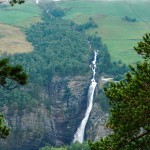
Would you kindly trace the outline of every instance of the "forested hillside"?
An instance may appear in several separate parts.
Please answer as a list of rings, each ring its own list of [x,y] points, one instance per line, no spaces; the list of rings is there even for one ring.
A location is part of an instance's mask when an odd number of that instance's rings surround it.
[[[97,29],[98,27],[93,18],[88,18],[88,20],[82,24],[77,24],[72,21],[64,19],[65,11],[48,2],[46,5],[38,4],[41,11],[41,19],[38,23],[34,23],[28,28],[24,28],[23,31],[26,35],[27,40],[31,43],[34,49],[28,53],[16,54],[12,55],[4,54],[0,58],[9,57],[12,64],[19,64],[23,66],[29,76],[29,83],[24,87],[19,87],[8,92],[6,89],[0,88],[0,108],[6,116],[8,123],[11,127],[11,133],[7,140],[1,142],[0,149],[6,150],[36,150],[43,146],[47,145],[58,146],[71,143],[75,132],[83,117],[85,112],[87,101],[87,92],[91,74],[89,65],[93,58],[93,51],[98,49],[97,70],[96,80],[100,80],[101,75],[111,76],[118,80],[122,78],[124,73],[128,70],[128,67],[120,61],[112,61],[106,45],[104,45],[100,36],[96,34],[87,34],[87,30],[92,29]],[[108,113],[108,105],[107,100],[103,93],[102,88],[101,90],[99,84],[95,96],[95,103],[97,108],[94,112],[94,117],[99,115],[98,107],[99,108],[107,105],[107,108],[100,109],[102,118]],[[89,131],[89,136],[93,133]],[[102,127],[105,124],[103,120]],[[99,98],[102,98],[101,103]]]
[[[121,65],[121,62],[112,62],[106,46],[102,44],[101,38],[94,35],[92,36],[85,35],[85,29],[79,30],[80,26],[71,21],[64,20],[57,16],[51,16],[51,12],[47,13],[48,12],[44,11],[42,16],[43,22],[32,25],[29,29],[26,30],[27,40],[32,43],[34,47],[34,51],[26,54],[16,54],[10,57],[11,61],[17,64],[21,64],[29,75],[29,86],[32,90],[28,92],[23,89],[19,92],[21,94],[16,94],[16,90],[12,91],[15,97],[7,93],[6,96],[3,92],[2,96],[3,95],[7,97],[1,97],[1,106],[3,106],[3,103],[10,104],[16,102],[22,107],[26,107],[28,105],[25,103],[30,103],[34,98],[38,98],[38,94],[40,89],[36,89],[36,95],[34,89],[31,85],[34,84],[38,85],[36,88],[40,86],[47,86],[47,81],[51,81],[52,76],[59,76],[63,77],[67,76],[86,75],[89,71],[89,63],[92,58],[92,49],[99,49],[98,62],[98,66],[97,71],[100,73],[107,73],[113,75],[117,75],[116,78],[123,74],[127,71],[127,67],[125,65]],[[92,44],[92,48],[90,49],[88,41]]]

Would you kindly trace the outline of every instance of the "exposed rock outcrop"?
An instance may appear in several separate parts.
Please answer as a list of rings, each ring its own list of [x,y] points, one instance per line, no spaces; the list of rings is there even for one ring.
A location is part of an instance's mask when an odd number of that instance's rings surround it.
[[[59,145],[67,143],[71,143],[73,139],[73,136],[79,124],[82,119],[86,109],[86,105],[87,93],[89,79],[86,77],[80,76],[76,76],[74,77],[67,77],[63,79],[58,77],[54,77],[52,84],[49,85],[49,91],[50,99],[52,100],[51,105],[52,107],[51,116],[53,119],[55,131],[56,145]]]
[[[108,119],[108,113],[102,111],[100,107],[97,103],[94,103],[92,111],[90,116],[89,121],[87,125],[86,132],[86,138],[92,140],[92,141],[96,141],[100,139],[101,137],[105,137],[106,135],[110,134],[110,130],[106,127],[106,123]]]
[[[39,106],[33,107],[28,110],[26,108],[18,109],[17,106],[12,109],[8,106],[3,107],[3,111],[6,117],[11,128],[11,133],[6,140],[2,140],[0,145],[0,149],[7,150],[37,150],[41,147],[47,144],[56,146],[60,146],[65,144],[69,144],[72,142],[74,134],[78,127],[84,117],[87,105],[87,95],[90,82],[90,75],[85,76],[65,77],[63,78],[58,76],[53,78],[49,84],[47,88],[43,88],[39,94],[42,100]],[[108,114],[103,112],[97,102],[95,102],[86,128],[85,137],[87,139],[97,140],[101,137],[106,135],[111,132],[105,127],[106,120],[108,119]],[[101,85],[98,83],[97,89],[101,89]]]
[[[81,76],[77,76],[73,77],[67,77],[63,78],[59,77],[54,77],[50,83],[47,89],[45,88],[46,91],[42,90],[42,93],[40,93],[41,98],[43,101],[38,107],[34,107],[30,110],[20,110],[16,107],[15,109],[11,110],[6,105],[3,109],[6,117],[11,127],[11,134],[6,140],[2,140],[2,144],[0,145],[0,149],[7,150],[38,150],[38,148],[43,146],[47,143],[53,145],[61,145],[71,143],[73,139],[73,136],[78,126],[84,115],[86,108],[87,92],[89,84],[89,77]]]

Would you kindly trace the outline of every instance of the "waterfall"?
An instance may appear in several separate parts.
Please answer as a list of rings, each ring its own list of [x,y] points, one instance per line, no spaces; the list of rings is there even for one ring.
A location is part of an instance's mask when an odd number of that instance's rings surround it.
[[[94,93],[97,83],[95,82],[96,64],[96,60],[98,52],[98,50],[95,50],[94,53],[94,60],[93,60],[91,65],[90,66],[92,70],[93,76],[91,80],[91,83],[89,87],[88,94],[88,99],[87,108],[84,119],[82,121],[75,134],[74,133],[74,138],[73,142],[76,142],[77,141],[81,143],[84,141],[84,137],[85,127],[87,123],[90,113],[92,109],[93,103],[93,99]],[[91,45],[90,46],[91,48]]]
[[[39,0],[36,0],[37,5],[39,2]]]

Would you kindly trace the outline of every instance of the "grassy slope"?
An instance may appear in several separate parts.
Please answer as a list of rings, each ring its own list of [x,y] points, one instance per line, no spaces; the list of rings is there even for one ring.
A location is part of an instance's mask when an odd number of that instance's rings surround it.
[[[0,52],[14,53],[20,53],[29,52],[33,50],[33,48],[31,44],[32,43],[27,42],[26,39],[25,34],[22,32],[21,32],[19,28],[15,27],[13,27],[9,25],[0,24]]]
[[[0,11],[0,23],[7,24],[15,26],[23,27],[27,27],[32,23],[36,22],[40,20],[40,14],[41,12],[39,8],[36,4],[28,2],[26,2],[26,3],[22,5],[18,5],[14,6],[13,7],[9,6],[5,8],[1,8]]]
[[[117,60],[121,59],[124,62],[128,64],[136,62],[139,58],[133,50],[133,46],[137,45],[136,44],[146,32],[149,32],[150,20],[150,15],[149,2],[138,2],[134,3],[124,2],[107,2],[93,1],[75,0],[77,1],[73,1],[57,2],[58,6],[66,9],[67,14],[64,18],[73,20],[78,23],[82,23],[86,21],[88,18],[92,16],[97,24],[99,25],[99,28],[95,30],[96,29],[89,30],[88,33],[94,33],[96,30],[98,33],[102,38],[104,43],[107,44],[109,50],[112,58],[113,60]],[[139,22],[131,23],[123,21],[121,17],[128,16],[135,18],[139,20]]]
[[[3,52],[12,53],[16,53],[29,52],[33,50],[33,49],[32,45],[28,42],[27,43],[26,38],[24,32],[20,32],[22,31],[19,29],[23,29],[28,27],[32,24],[40,20],[40,14],[41,12],[37,5],[33,3],[26,2],[25,4],[21,5],[17,5],[13,7],[9,6],[5,8],[0,8],[0,51]]]

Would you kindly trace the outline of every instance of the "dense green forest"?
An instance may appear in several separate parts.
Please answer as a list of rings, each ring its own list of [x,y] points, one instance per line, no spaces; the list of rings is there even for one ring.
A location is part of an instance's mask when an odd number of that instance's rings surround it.
[[[38,149],[41,150],[90,150],[90,148],[88,144],[88,142],[85,142],[81,144],[82,143],[75,142],[77,143],[73,143],[68,146],[68,145],[61,147],[54,147],[46,146],[42,148]]]
[[[106,46],[102,43],[101,38],[95,35],[89,36],[84,33],[87,28],[94,28],[97,26],[90,17],[88,22],[82,25],[78,25],[71,21],[65,20],[61,18],[64,14],[63,10],[55,9],[55,12],[52,12],[54,5],[48,13],[44,7],[43,10],[42,19],[43,21],[33,25],[28,29],[26,29],[27,40],[31,42],[34,47],[34,51],[29,53],[23,54],[17,54],[9,56],[11,61],[15,64],[19,64],[23,66],[29,76],[29,83],[26,87],[19,89],[15,89],[8,93],[7,90],[1,88],[0,91],[1,95],[0,100],[0,106],[7,105],[11,105],[10,110],[16,108],[20,110],[27,108],[31,109],[33,105],[36,106],[41,100],[39,94],[41,87],[46,88],[55,74],[62,77],[69,76],[81,75],[85,75],[89,72],[89,68],[90,60],[92,60],[93,50],[95,49],[99,50],[97,70],[99,74],[103,72],[107,74],[116,75],[115,78],[121,78],[122,76],[128,69],[121,61],[117,62],[112,62]],[[6,56],[6,54],[3,54],[2,58]],[[91,45],[91,50],[90,48],[89,41]]]
[[[97,25],[92,18],[89,18],[87,22],[79,25],[73,22],[74,21],[65,20],[62,18],[65,14],[63,10],[55,7],[54,5],[49,5],[45,6],[40,6],[43,11],[40,22],[34,24],[29,28],[25,30],[26,35],[28,41],[32,43],[34,50],[29,53],[9,55],[4,53],[0,58],[9,57],[11,62],[15,65],[18,64],[22,65],[29,77],[29,83],[25,86],[16,88],[9,92],[1,87],[0,90],[0,109],[2,110],[4,106],[9,106],[8,117],[14,116],[15,110],[17,110],[20,117],[24,112],[24,110],[31,112],[33,108],[39,107],[41,103],[45,104],[50,113],[51,111],[51,99],[48,97],[41,98],[41,92],[46,91],[48,96],[49,85],[55,76],[63,77],[64,78],[68,76],[71,77],[75,76],[80,75],[86,76],[91,74],[89,65],[93,59],[93,51],[98,49],[97,66],[97,78],[102,74],[114,76],[115,80],[120,80],[128,69],[128,67],[120,61],[116,62],[112,62],[109,54],[107,48],[107,46],[103,44],[101,37],[98,37],[96,33],[93,35],[87,35],[85,30],[92,28],[97,28]],[[99,102],[104,111],[108,111],[108,103],[103,91],[99,91],[96,98],[96,101],[99,101],[99,97],[103,97],[103,101]],[[87,143],[84,145],[77,144],[67,147],[68,150],[72,150],[76,149],[80,146],[87,147]],[[16,129],[13,132],[21,134],[21,129]],[[64,97],[68,96],[68,92],[66,89]],[[33,145],[33,147],[37,147],[37,145]],[[10,121],[10,126],[12,125]]]

